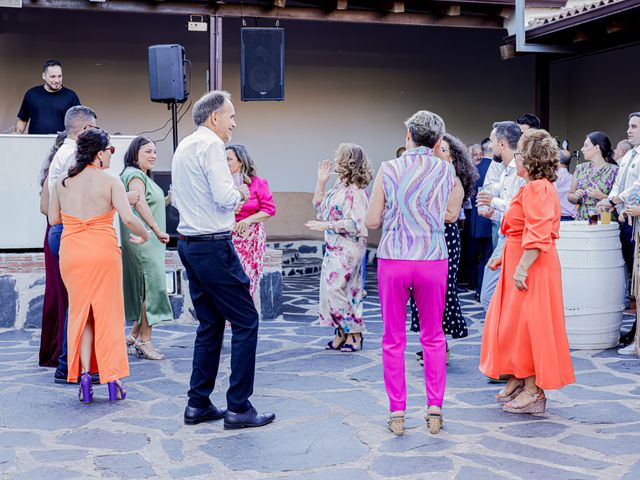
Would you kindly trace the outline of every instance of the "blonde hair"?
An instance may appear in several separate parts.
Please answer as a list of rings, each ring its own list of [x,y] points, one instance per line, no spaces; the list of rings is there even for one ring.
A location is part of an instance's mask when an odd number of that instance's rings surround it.
[[[554,183],[557,178],[557,171],[559,160],[559,149],[556,141],[546,130],[540,129],[531,129],[523,132],[518,144],[518,149],[522,157],[523,165],[528,174],[529,180],[535,180],[545,178]]]
[[[360,188],[366,188],[370,182],[373,176],[373,170],[368,159],[360,146],[350,143],[341,143],[338,147],[335,157],[336,166],[335,170],[338,175],[340,180],[347,185],[353,184]]]

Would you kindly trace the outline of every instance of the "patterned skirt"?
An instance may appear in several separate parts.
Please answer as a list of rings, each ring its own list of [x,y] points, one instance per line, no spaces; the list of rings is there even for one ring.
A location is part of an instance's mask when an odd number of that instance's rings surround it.
[[[239,258],[244,271],[250,279],[250,291],[252,298],[258,286],[263,272],[264,262],[264,257],[266,250],[266,235],[264,225],[261,221],[260,223],[252,223],[249,228],[249,233],[245,236],[232,232],[234,246]]]
[[[445,236],[449,257],[447,286],[445,308],[443,314],[443,330],[446,335],[451,335],[453,339],[468,337],[468,330],[466,321],[462,313],[457,292],[457,279],[460,260],[460,235],[458,225],[446,223],[445,226]],[[419,332],[420,328],[417,306],[412,294],[410,295],[411,316],[411,331]]]

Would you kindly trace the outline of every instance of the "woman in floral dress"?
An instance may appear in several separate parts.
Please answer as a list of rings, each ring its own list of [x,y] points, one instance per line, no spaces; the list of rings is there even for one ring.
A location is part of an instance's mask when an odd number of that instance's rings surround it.
[[[605,132],[591,132],[586,138],[581,150],[586,162],[580,164],[576,167],[573,184],[567,198],[572,203],[578,205],[575,220],[588,220],[589,210],[596,208],[597,202],[607,197],[612,189],[619,168],[613,158],[613,152],[609,138]]]
[[[232,233],[234,246],[243,268],[250,281],[250,292],[253,298],[262,276],[266,247],[266,235],[263,221],[275,215],[276,211],[272,193],[269,188],[267,180],[257,176],[257,172],[253,161],[250,157],[245,146],[238,144],[226,146],[227,161],[236,185],[248,184],[250,196],[236,213],[236,223]]]
[[[326,349],[350,352],[362,349],[363,341],[362,333],[366,331],[363,319],[363,307],[362,262],[367,246],[367,231],[364,225],[364,220],[368,206],[368,198],[365,190],[371,180],[373,173],[370,162],[359,145],[344,143],[337,148],[335,163],[335,173],[339,176],[333,187],[327,191],[326,187],[334,163],[326,159],[318,165],[318,179],[313,200],[313,204],[318,213],[318,221],[310,221],[305,224],[309,229],[325,232],[326,251],[323,260],[320,284],[320,295],[319,316],[321,325],[335,327],[335,338],[327,344]]]

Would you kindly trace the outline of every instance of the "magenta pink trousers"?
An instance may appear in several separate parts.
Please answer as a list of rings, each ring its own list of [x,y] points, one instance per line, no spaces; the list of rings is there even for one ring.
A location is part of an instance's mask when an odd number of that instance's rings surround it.
[[[406,411],[405,346],[406,348],[407,303],[411,287],[419,311],[420,329],[420,337],[424,358],[424,371],[427,401],[427,406],[442,406],[446,382],[446,342],[442,327],[442,322],[446,291],[448,268],[448,259],[419,261],[378,259],[378,283],[384,331],[382,338],[382,355],[385,387],[390,401],[390,411]]]

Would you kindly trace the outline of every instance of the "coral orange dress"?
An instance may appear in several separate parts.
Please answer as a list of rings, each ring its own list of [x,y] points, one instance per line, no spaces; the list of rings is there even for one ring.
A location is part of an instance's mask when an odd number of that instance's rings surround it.
[[[113,224],[115,209],[105,213],[82,220],[76,217],[61,213],[64,227],[60,246],[60,271],[69,296],[68,341],[68,382],[76,382],[80,372],[80,339],[89,316],[92,311],[94,322],[94,345],[90,372],[99,372],[101,384],[129,376],[129,369],[124,336],[124,309],[121,254]]]
[[[502,231],[507,237],[504,249],[501,275],[486,316],[480,359],[480,370],[489,377],[498,378],[502,375],[513,375],[520,379],[535,375],[537,385],[543,389],[558,389],[575,381],[566,332],[562,294],[561,268],[554,241],[559,238],[560,218],[560,204],[556,189],[552,183],[545,179],[528,182],[514,198],[503,220]],[[529,269],[526,281],[528,289],[524,291],[516,290],[513,278],[516,268],[525,249],[537,249],[542,252]]]

